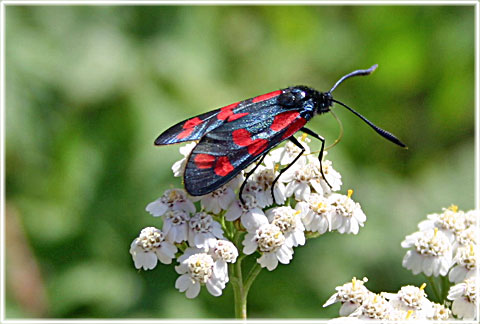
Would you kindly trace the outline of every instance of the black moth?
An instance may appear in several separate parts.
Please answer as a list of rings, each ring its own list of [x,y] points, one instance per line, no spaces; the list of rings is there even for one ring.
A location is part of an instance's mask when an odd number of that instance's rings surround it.
[[[273,182],[271,189],[273,199],[273,189],[280,176],[284,172],[298,160],[305,150],[294,135],[298,130],[316,138],[321,141],[321,148],[318,158],[320,162],[320,170],[326,182],[321,165],[325,143],[325,138],[303,126],[315,115],[329,112],[334,102],[348,109],[370,126],[380,135],[390,141],[402,147],[407,147],[392,134],[376,126],[356,111],[333,98],[331,93],[335,90],[337,86],[350,77],[368,75],[376,69],[377,64],[368,69],[354,71],[344,76],[327,92],[321,92],[305,86],[296,86],[275,91],[229,105],[194,117],[183,121],[171,127],[161,134],[155,141],[155,145],[166,145],[189,141],[199,141],[188,157],[183,179],[186,191],[193,196],[200,196],[210,193],[226,184],[244,169],[258,160],[257,167],[269,151],[274,147],[286,140],[290,141],[301,149],[299,155],[287,166],[281,170]],[[247,174],[240,190],[240,199],[243,204],[242,192],[248,178],[254,171],[256,167]]]

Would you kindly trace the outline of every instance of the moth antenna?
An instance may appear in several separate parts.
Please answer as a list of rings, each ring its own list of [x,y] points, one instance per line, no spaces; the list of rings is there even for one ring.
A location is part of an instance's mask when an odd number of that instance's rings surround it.
[[[353,113],[361,119],[377,132],[380,135],[386,139],[404,148],[408,147],[403,143],[391,133],[378,127],[371,122],[359,113],[358,112],[339,101],[332,99],[333,102],[337,103],[351,111]]]
[[[342,82],[351,77],[358,76],[363,76],[368,75],[375,71],[378,66],[378,64],[376,64],[374,65],[368,69],[362,70],[357,70],[350,73],[344,76],[336,82],[334,86],[329,90],[329,93],[333,92]]]

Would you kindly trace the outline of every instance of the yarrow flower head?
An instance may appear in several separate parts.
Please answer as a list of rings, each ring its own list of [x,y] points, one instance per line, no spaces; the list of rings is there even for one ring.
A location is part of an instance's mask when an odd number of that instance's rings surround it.
[[[268,220],[263,211],[257,204],[255,197],[249,194],[244,194],[243,197],[245,204],[241,204],[243,203],[238,199],[233,201],[225,215],[225,219],[228,221],[234,221],[240,218],[242,225],[249,231],[254,231],[262,225],[268,223]]]
[[[172,242],[179,243],[187,240],[188,230],[188,222],[190,218],[189,214],[182,210],[169,210],[163,215],[164,222],[162,230],[166,236],[167,240]]]
[[[198,248],[187,248],[184,254],[177,259],[181,263],[174,268],[180,276],[175,283],[175,287],[181,292],[186,292],[186,298],[195,298],[198,294],[202,285],[205,285],[210,294],[214,296],[220,296],[225,286],[226,282],[222,271],[215,269],[216,263],[211,255]],[[217,278],[217,274],[221,274],[221,276]]]
[[[195,213],[195,207],[193,203],[187,196],[186,192],[181,189],[170,189],[166,190],[162,197],[161,197],[147,205],[146,210],[151,214],[156,217],[164,215],[168,210],[182,210],[189,213]]]
[[[435,213],[427,215],[428,220],[423,221],[418,224],[419,229],[422,231],[430,230],[436,228],[448,236],[450,240],[453,240],[454,235],[464,230],[465,228],[465,216],[463,211],[459,211],[457,205],[452,205],[447,208],[443,208],[443,212],[439,214]]]
[[[294,247],[305,244],[304,226],[301,220],[300,214],[301,212],[294,209],[288,206],[279,207],[273,208],[267,211],[267,216],[270,223],[276,225],[281,231],[285,237],[285,243],[290,246]]]
[[[215,269],[217,278],[222,278],[225,282],[229,282],[228,272],[228,268],[227,263],[235,263],[237,259],[238,255],[238,251],[234,244],[229,241],[225,240],[217,240],[214,245],[210,250],[210,255],[212,255],[213,259],[216,263]]]
[[[253,253],[258,250],[261,253],[261,257],[256,260],[262,267],[266,267],[270,271],[274,270],[277,266],[279,262],[285,264],[289,263],[293,256],[293,248],[285,243],[285,237],[279,227],[273,224],[267,224],[262,225],[255,233],[247,233],[243,242],[244,247],[243,252],[248,255]]]
[[[462,318],[466,320],[476,319],[478,315],[477,312],[477,298],[476,277],[472,277],[465,280],[461,283],[455,285],[450,288],[447,298],[453,301],[452,306],[452,311],[457,317]]]
[[[319,234],[323,234],[329,230],[330,230],[330,219],[332,211],[332,207],[329,203],[328,199],[321,195],[316,193],[313,193],[308,197],[306,201],[302,201],[298,202],[295,208],[301,212],[301,217],[307,231],[315,232]]]
[[[424,289],[426,285],[424,283],[420,288],[410,285],[405,286],[400,289],[397,294],[385,293],[382,294],[390,303],[394,309],[399,310],[406,312],[411,311],[415,314],[415,319],[426,318],[431,318],[433,315],[433,310],[431,301],[428,300]]]
[[[291,164],[294,160],[301,152],[300,148],[291,142],[289,140],[284,146],[273,150],[266,156],[265,161],[266,165],[273,165],[277,164],[282,165],[287,165]],[[305,133],[301,136],[296,138],[305,149],[304,156],[300,157],[302,160],[306,155],[310,154],[310,148],[308,144],[312,141],[307,136]],[[294,165],[291,167],[294,168],[298,166]]]
[[[431,320],[440,320],[442,321],[449,320],[453,319],[452,315],[452,311],[443,305],[435,303],[432,303],[433,310],[431,314],[431,317],[428,318]]]
[[[416,232],[407,236],[401,244],[402,248],[409,248],[403,260],[402,265],[407,269],[412,270],[413,274],[424,273],[428,276],[432,275],[436,276],[440,275],[445,277],[452,263],[452,250],[449,238],[442,232],[435,228],[433,229],[420,232]]]
[[[476,274],[476,251],[475,245],[471,244],[468,246],[462,246],[458,248],[455,256],[453,261],[457,264],[450,270],[449,275],[449,279],[451,282],[458,283]]]
[[[464,214],[465,220],[465,225],[467,228],[470,227],[474,227],[478,224],[480,217],[480,210],[470,210]]]
[[[365,286],[364,283],[367,282],[367,278],[363,278],[363,280],[359,280],[354,277],[351,282],[345,283],[344,285],[336,287],[335,289],[337,292],[330,297],[325,303],[322,307],[326,307],[332,304],[340,301],[342,305],[339,312],[340,316],[347,316],[353,313],[357,308],[361,306],[371,293]]]
[[[364,226],[364,222],[366,221],[366,217],[361,208],[359,203],[354,202],[351,198],[354,190],[348,190],[348,196],[334,193],[328,197],[328,202],[332,209],[331,216],[331,230],[337,230],[340,234],[347,233],[358,234],[359,228]]]
[[[322,169],[327,181],[333,187],[330,188],[321,173],[319,160],[315,156],[309,155],[301,158],[295,163],[296,167],[295,168],[291,167],[284,173],[280,179],[283,182],[288,183],[286,189],[286,196],[289,197],[294,195],[296,200],[306,200],[313,190],[320,195],[325,195],[340,189],[342,183],[340,174],[331,167],[332,163],[328,160],[324,160],[322,163]]]
[[[177,251],[177,247],[170,242],[166,241],[166,237],[162,231],[154,227],[148,227],[141,230],[139,237],[134,239],[130,247],[130,254],[131,254],[137,269],[143,268],[145,270],[153,269],[157,264],[157,260],[165,264],[170,264]]]
[[[248,181],[246,188],[246,192],[254,195],[257,201],[258,206],[264,208],[272,205],[274,202],[280,204],[284,203],[286,198],[285,195],[285,185],[281,182],[276,183],[273,189],[273,194],[275,198],[275,201],[273,201],[272,192],[271,187],[272,189],[273,182],[278,175],[274,167],[269,167],[259,166],[255,171],[255,172],[252,176],[252,180]]]
[[[373,320],[386,319],[390,319],[390,316],[393,310],[391,305],[385,298],[380,295],[374,293],[370,293],[365,296],[362,302],[361,306],[356,309],[351,315],[360,319],[368,320],[373,319]]]
[[[205,211],[210,212],[217,214],[223,210],[227,210],[230,205],[235,199],[236,195],[233,188],[229,185],[226,185],[206,195],[193,199],[194,201],[199,200],[201,201],[201,204]]]
[[[220,224],[214,220],[211,215],[205,212],[199,212],[190,217],[189,223],[188,242],[191,247],[196,247],[200,248],[213,246],[217,239],[223,238],[223,231]]]

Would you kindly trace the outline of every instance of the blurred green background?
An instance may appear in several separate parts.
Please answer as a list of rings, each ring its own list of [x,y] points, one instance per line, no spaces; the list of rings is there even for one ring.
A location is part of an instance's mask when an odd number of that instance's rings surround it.
[[[287,86],[305,84],[326,92],[342,74],[378,63],[380,68],[371,76],[351,79],[335,90],[335,98],[357,109],[374,123],[390,131],[410,146],[405,151],[376,135],[368,126],[343,108],[333,108],[345,126],[344,140],[327,154],[343,177],[342,193],[353,187],[355,200],[360,202],[369,220],[358,235],[327,234],[295,250],[293,261],[270,272],[262,270],[249,295],[250,318],[323,318],[338,316],[338,305],[321,308],[336,287],[356,276],[369,278],[367,285],[372,291],[396,291],[404,284],[421,284],[426,278],[413,275],[400,265],[405,252],[399,245],[405,236],[415,231],[417,223],[431,213],[455,203],[465,210],[474,208],[474,6],[277,6],[7,6],[6,10],[6,201],[7,240],[6,279],[6,317],[99,318],[233,318],[233,293],[229,286],[218,299],[203,291],[197,299],[188,300],[173,287],[177,276],[172,266],[161,265],[152,271],[136,271],[128,251],[131,242],[143,227],[160,223],[143,210],[167,188],[182,186],[170,171],[171,165],[181,158],[177,146],[153,147],[153,139],[169,126],[192,115]],[[330,115],[315,118],[308,126],[332,142],[338,136],[338,125]]]

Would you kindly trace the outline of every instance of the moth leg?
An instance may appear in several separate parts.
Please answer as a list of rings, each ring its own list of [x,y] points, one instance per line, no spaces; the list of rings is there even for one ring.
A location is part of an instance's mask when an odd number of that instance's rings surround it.
[[[323,153],[324,153],[325,139],[321,136],[309,129],[304,127],[303,126],[300,130],[307,134],[312,136],[321,141],[321,148],[318,157],[320,165],[320,171],[324,181],[325,181],[330,188],[331,190],[332,186],[329,183],[324,174],[322,165]]]
[[[302,156],[305,151],[305,149],[299,142],[295,137],[292,136],[288,139],[299,148],[301,149],[301,152],[295,157],[293,161],[284,168],[280,170],[279,174],[274,180],[272,183],[271,189],[271,193],[273,201],[275,204],[274,189],[275,185],[279,179],[282,174],[286,171]]]
[[[248,179],[255,171],[262,162],[267,154],[263,154],[262,156],[254,168],[247,173],[243,182],[240,188],[239,197],[240,200],[243,206],[244,205],[245,207],[245,202],[242,195],[243,193],[243,191]]]

